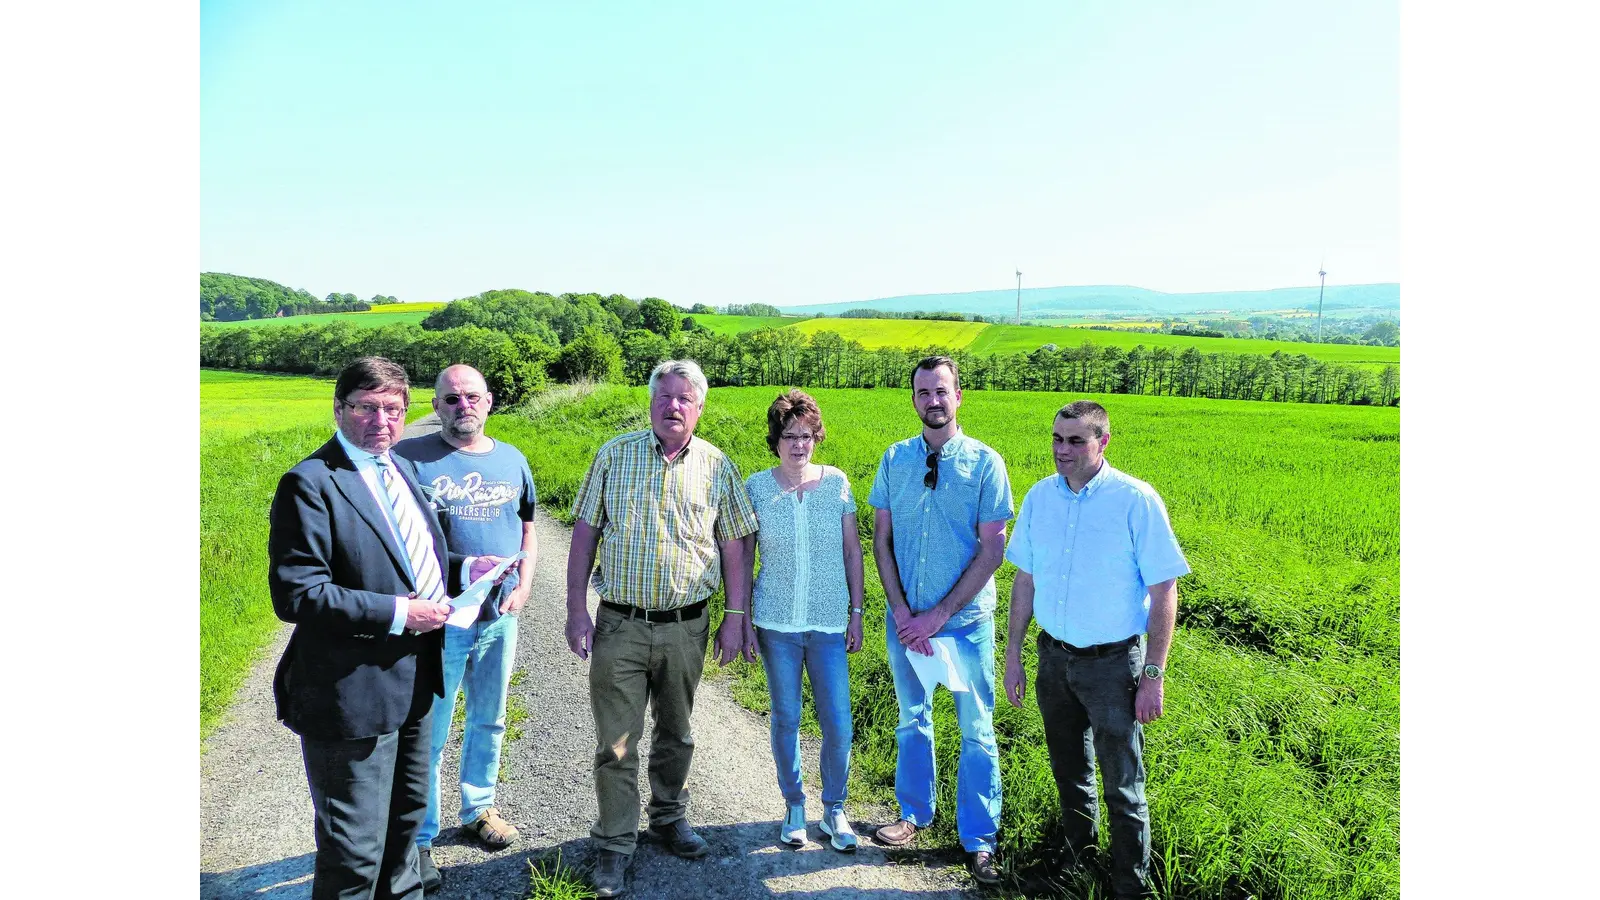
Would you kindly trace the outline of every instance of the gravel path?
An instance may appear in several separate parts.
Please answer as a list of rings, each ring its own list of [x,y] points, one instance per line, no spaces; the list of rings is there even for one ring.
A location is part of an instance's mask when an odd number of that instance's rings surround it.
[[[697,745],[690,781],[691,820],[712,846],[711,856],[698,861],[677,860],[659,845],[642,838],[630,874],[630,897],[760,898],[771,897],[955,898],[977,896],[974,885],[955,852],[887,853],[864,838],[856,855],[837,854],[820,843],[816,742],[804,745],[811,843],[798,852],[775,844],[776,827],[782,812],[768,742],[766,718],[738,706],[714,664],[708,664],[693,716]],[[459,738],[447,745],[442,766],[445,810],[433,856],[445,875],[439,898],[519,898],[527,895],[529,861],[560,852],[563,862],[585,868],[592,861],[587,832],[597,812],[591,768],[594,735],[587,697],[587,664],[569,653],[564,640],[564,568],[571,531],[541,511],[537,523],[539,554],[529,605],[521,612],[516,668],[523,674],[510,693],[529,712],[518,738],[505,742],[497,805],[522,834],[516,846],[496,853],[485,852],[456,830],[454,784],[459,757]],[[268,896],[276,900],[309,898],[313,855],[312,812],[296,737],[274,718],[270,679],[290,631],[286,626],[245,683],[227,716],[201,750],[201,900]],[[859,833],[888,820],[890,811],[852,803],[848,809]]]

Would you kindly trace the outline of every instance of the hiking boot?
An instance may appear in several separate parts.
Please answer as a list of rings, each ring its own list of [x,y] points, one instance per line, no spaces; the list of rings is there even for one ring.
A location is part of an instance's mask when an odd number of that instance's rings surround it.
[[[664,843],[673,854],[686,859],[697,859],[705,856],[709,851],[709,844],[692,830],[686,819],[678,819],[660,826],[651,825],[649,831]]]
[[[911,843],[919,829],[914,823],[907,819],[902,819],[890,825],[880,827],[875,831],[873,836],[875,841],[885,846],[892,847],[902,847]]]
[[[1000,883],[1001,876],[993,861],[993,853],[986,851],[978,851],[970,854],[969,866],[976,881],[983,885],[995,885]]]
[[[819,825],[820,830],[830,837],[830,846],[838,852],[853,852],[857,849],[858,839],[841,805],[835,806],[826,811]]]
[[[431,857],[431,847],[419,847],[418,852],[422,886],[425,894],[437,892],[442,886],[442,875]]]
[[[804,804],[789,805],[786,817],[780,825],[779,832],[780,842],[793,847],[802,847],[806,844],[807,830],[807,824]]]
[[[497,808],[491,807],[482,812],[476,819],[462,826],[463,830],[473,835],[481,843],[490,849],[502,849],[514,842],[518,836],[518,830],[503,819]]]
[[[620,896],[626,891],[626,871],[630,858],[627,854],[601,848],[598,853],[592,878],[596,896],[600,898],[611,898]]]

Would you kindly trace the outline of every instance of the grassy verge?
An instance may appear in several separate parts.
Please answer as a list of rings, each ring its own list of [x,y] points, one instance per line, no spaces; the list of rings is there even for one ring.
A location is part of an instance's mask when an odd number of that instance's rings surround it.
[[[1180,626],[1172,656],[1166,716],[1145,734],[1157,886],[1164,896],[1182,898],[1398,897],[1398,418],[1393,411],[1117,396],[1105,399],[1114,416],[1113,463],[1161,489],[1195,574],[1183,579]],[[563,519],[595,448],[622,430],[646,427],[644,393],[638,389],[602,389],[584,400],[524,419],[505,417],[499,434],[527,453],[549,511]],[[1022,709],[1001,701],[994,715],[1005,785],[1000,854],[1013,873],[1045,863],[1059,813],[1033,691]],[[855,736],[851,797],[893,804],[896,707],[883,641],[883,600],[868,544],[866,647],[850,660]],[[881,449],[916,428],[902,392],[817,391],[830,433],[817,458],[846,470],[856,488],[863,535],[870,534],[871,511],[864,502]],[[971,394],[961,416],[969,433],[999,450],[1006,459],[1018,504],[1027,488],[1050,471],[1047,422],[1062,398],[1053,394]],[[715,389],[696,433],[730,453],[746,474],[769,465],[762,412],[776,389]],[[934,701],[940,813],[921,846],[955,845],[952,815],[959,734],[950,697],[942,690]],[[735,697],[752,709],[768,708],[762,668],[740,663],[730,667]],[[1003,635],[1013,566],[998,572],[997,632]],[[1024,664],[1034,672],[1034,625],[1023,651]],[[807,687],[806,724],[815,732]]]

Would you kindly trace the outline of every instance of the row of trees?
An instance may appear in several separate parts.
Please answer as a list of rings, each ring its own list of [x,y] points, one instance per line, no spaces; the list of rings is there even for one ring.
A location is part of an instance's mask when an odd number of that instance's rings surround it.
[[[1398,367],[1377,370],[1315,360],[1304,354],[1240,354],[1183,350],[1105,347],[1086,342],[1075,348],[1043,347],[1029,353],[982,356],[941,347],[868,349],[829,330],[806,335],[793,329],[763,328],[731,336],[707,332],[635,327],[618,331],[604,317],[578,325],[565,340],[550,340],[559,331],[551,325],[510,333],[469,323],[439,330],[401,324],[366,330],[341,322],[274,329],[201,328],[201,365],[330,375],[356,356],[373,353],[395,359],[424,384],[446,365],[462,361],[482,369],[503,405],[515,403],[543,387],[548,379],[567,381],[581,378],[642,385],[655,364],[668,357],[698,360],[713,385],[795,385],[836,388],[909,387],[909,373],[918,360],[935,352],[953,356],[961,367],[963,388],[1130,394],[1346,404],[1398,404]],[[589,301],[562,302],[587,309]]]
[[[607,295],[566,293],[559,295],[519,290],[496,290],[454,301],[430,313],[420,324],[424,329],[433,330],[472,326],[532,335],[546,343],[562,347],[574,340],[586,327],[597,326],[618,340],[630,330],[641,329],[669,338],[681,331],[703,330],[684,311],[661,299],[650,297],[637,301],[620,294]]]
[[[558,377],[568,374],[561,366],[561,351],[530,336],[469,327],[430,332],[409,324],[366,328],[339,321],[270,328],[200,326],[200,364],[204,367],[260,370],[332,377],[358,356],[385,355],[405,368],[414,385],[431,385],[439,372],[451,364],[466,363],[480,370],[502,406],[516,404],[545,388],[553,372]]]
[[[397,297],[378,294],[366,301],[348,293],[331,293],[320,300],[303,289],[293,289],[266,279],[252,278],[223,273],[200,273],[200,321],[236,321],[274,317],[369,310],[372,305],[398,303]]]

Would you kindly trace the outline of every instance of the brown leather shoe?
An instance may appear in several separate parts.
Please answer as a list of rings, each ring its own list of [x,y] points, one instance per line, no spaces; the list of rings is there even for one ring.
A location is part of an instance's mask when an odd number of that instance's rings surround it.
[[[993,854],[987,851],[978,851],[971,854],[969,858],[969,866],[976,881],[984,885],[994,885],[999,883],[1001,879],[1000,873],[993,863]]]
[[[518,838],[518,830],[504,819],[497,808],[490,807],[474,820],[462,826],[464,830],[478,839],[482,844],[491,849],[500,849],[508,846]]]
[[[877,843],[890,847],[902,847],[912,842],[919,829],[914,823],[907,819],[902,819],[892,824],[880,827],[874,832],[873,838]]]

